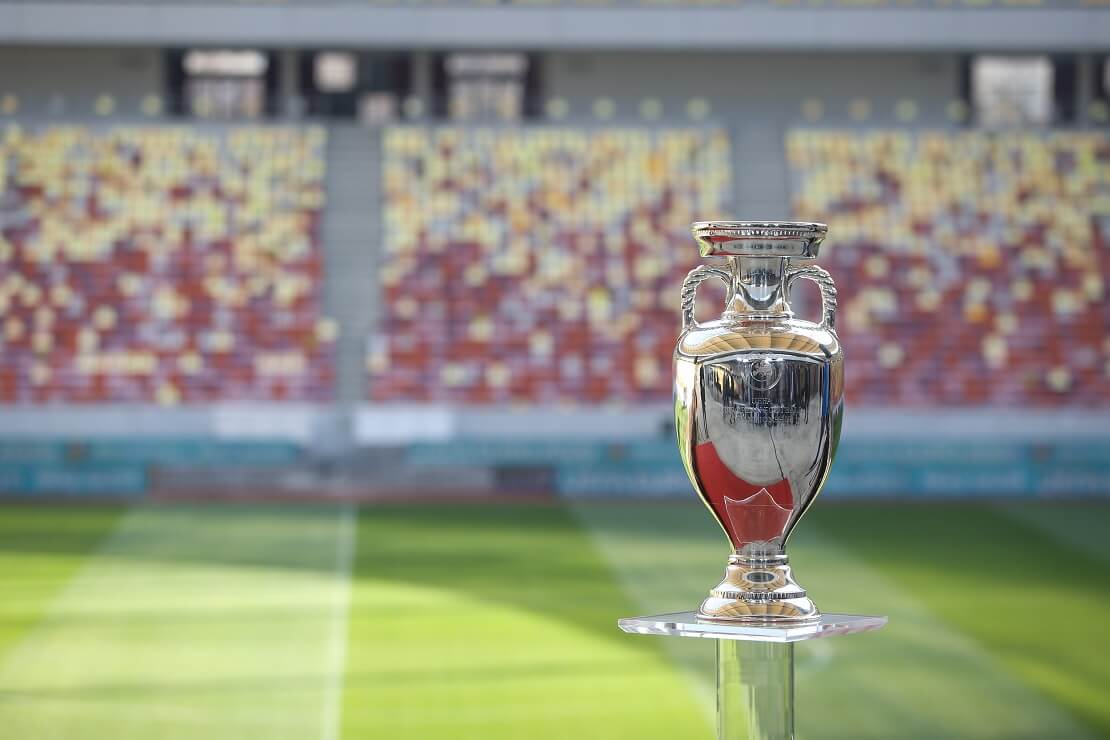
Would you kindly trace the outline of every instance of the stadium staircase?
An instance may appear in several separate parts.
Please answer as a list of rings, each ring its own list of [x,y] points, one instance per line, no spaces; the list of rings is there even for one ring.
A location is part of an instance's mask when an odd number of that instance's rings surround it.
[[[791,206],[791,196],[788,172],[783,156],[785,127],[776,121],[757,120],[733,126],[729,130],[732,158],[734,212],[728,218],[755,220],[792,220],[795,216]],[[815,318],[815,312],[819,313],[819,295],[802,281],[802,285],[792,293],[791,300],[794,310],[804,318]]]
[[[365,387],[366,338],[371,327],[375,325],[378,302],[375,275],[376,244],[380,235],[380,147],[377,134],[362,127],[351,125],[336,125],[329,128],[326,185],[328,195],[323,222],[326,312],[338,322],[339,331],[336,347],[336,404],[346,407],[363,399]]]
[[[738,210],[730,217],[738,219],[763,220],[788,219],[792,217],[788,176],[782,154],[784,146],[782,128],[761,122],[733,126],[729,133],[732,143],[734,200]]]

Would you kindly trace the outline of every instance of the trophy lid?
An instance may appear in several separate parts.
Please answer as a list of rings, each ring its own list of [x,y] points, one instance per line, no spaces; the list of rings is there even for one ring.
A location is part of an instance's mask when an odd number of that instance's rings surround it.
[[[818,256],[819,247],[827,232],[827,224],[811,222],[705,221],[692,223],[692,232],[698,244],[701,256],[763,256],[792,257],[798,259],[812,259]]]

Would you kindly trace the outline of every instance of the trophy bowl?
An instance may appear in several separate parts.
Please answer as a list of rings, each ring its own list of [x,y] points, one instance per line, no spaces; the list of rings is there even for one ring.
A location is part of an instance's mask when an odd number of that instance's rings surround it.
[[[820,490],[828,474],[839,439],[843,407],[843,356],[835,330],[836,288],[828,272],[812,264],[828,228],[820,223],[718,221],[694,223],[692,229],[702,256],[717,258],[719,264],[697,266],[684,281],[681,297],[682,328],[674,354],[674,394],[676,435],[682,461],[693,486],[733,546],[724,577],[698,609],[701,620],[748,622],[803,622],[819,619],[819,610],[794,578],[784,546],[791,533]],[[698,284],[713,277],[726,283],[726,307],[720,318],[703,324],[695,321],[694,306]],[[820,323],[794,317],[789,301],[791,288],[799,278],[816,282],[823,298]]]

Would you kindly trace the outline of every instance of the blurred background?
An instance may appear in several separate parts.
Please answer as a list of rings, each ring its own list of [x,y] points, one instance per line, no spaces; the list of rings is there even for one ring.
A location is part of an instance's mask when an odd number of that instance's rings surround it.
[[[0,2],[0,728],[18,740],[313,738],[712,738],[712,643],[621,635],[618,617],[694,608],[723,571],[727,542],[688,486],[673,440],[670,384],[681,278],[698,262],[688,223],[701,219],[815,219],[831,226],[821,261],[839,283],[848,403],[841,448],[825,492],[790,544],[796,570],[824,610],[890,615],[885,631],[798,647],[800,738],[1110,738],[1110,303],[1110,6],[1099,0],[156,0]],[[698,302],[704,319],[720,313],[722,296],[707,286]],[[807,317],[818,313],[817,293],[800,286],[794,305]]]

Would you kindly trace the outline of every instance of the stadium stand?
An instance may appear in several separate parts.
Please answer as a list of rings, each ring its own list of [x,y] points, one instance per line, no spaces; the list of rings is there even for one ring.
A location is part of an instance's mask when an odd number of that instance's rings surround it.
[[[0,402],[155,402],[169,404],[226,400],[323,400],[332,394],[334,324],[321,314],[321,263],[318,232],[323,196],[325,134],[323,128],[146,126],[45,125],[27,128],[12,123],[0,129],[0,331]]]
[[[690,244],[689,223],[697,217],[730,212],[731,165],[729,141],[723,130],[705,128],[542,128],[397,127],[385,131],[383,140],[384,258],[381,276],[384,318],[381,333],[371,338],[369,351],[370,397],[376,399],[466,402],[577,402],[659,400],[668,396],[679,286],[697,258]]]
[[[796,216],[829,221],[831,239],[822,261],[839,280],[844,298],[840,333],[853,367],[846,380],[850,402],[904,406],[1110,406],[1110,307],[1104,290],[1110,274],[1110,138],[1099,132],[952,132],[795,130],[788,135],[787,150]]]

